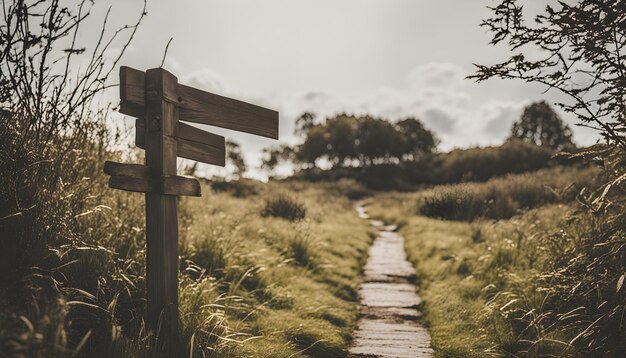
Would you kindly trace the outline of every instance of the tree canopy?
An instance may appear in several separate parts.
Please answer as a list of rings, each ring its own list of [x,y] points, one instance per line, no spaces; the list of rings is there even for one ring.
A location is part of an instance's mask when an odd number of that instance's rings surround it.
[[[329,118],[324,123],[312,123],[313,115],[306,113],[300,117],[298,131],[304,135],[304,143],[294,148],[293,157],[296,162],[305,167],[314,167],[319,160],[327,160],[333,167],[352,166],[369,166],[375,164],[397,162],[408,160],[413,160],[424,154],[430,153],[436,148],[438,141],[434,133],[424,127],[420,121],[414,118],[408,118],[395,123],[380,118],[342,114]]]
[[[232,166],[234,175],[240,179],[245,172],[247,167],[244,159],[242,154],[240,145],[233,141],[227,140],[225,144],[226,148],[226,159],[227,165]]]
[[[525,108],[522,115],[513,125],[511,131],[511,138],[516,138],[540,146],[549,147],[558,150],[573,146],[571,129],[562,120],[546,101],[531,104]]]

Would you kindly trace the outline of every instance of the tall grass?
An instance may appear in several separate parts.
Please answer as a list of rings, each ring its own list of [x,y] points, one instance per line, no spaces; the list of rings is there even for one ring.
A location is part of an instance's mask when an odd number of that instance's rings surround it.
[[[283,218],[290,221],[295,221],[304,219],[306,215],[306,210],[305,206],[292,197],[282,193],[281,193],[267,200],[262,212],[262,216],[269,216]]]
[[[553,169],[546,169],[533,173],[510,175],[500,178],[492,179],[484,183],[467,183],[448,186],[439,186],[423,194],[418,203],[418,212],[423,215],[431,217],[452,220],[472,221],[480,218],[497,219],[509,218],[525,210],[537,207],[545,204],[559,202],[569,202],[575,199],[582,188],[592,186],[599,173],[599,168],[584,169],[558,167]]]
[[[626,244],[624,240],[626,220],[623,208],[624,187],[616,186],[605,197],[604,205],[590,189],[578,193],[576,202],[544,204],[508,219],[475,222],[449,221],[428,218],[406,209],[388,211],[387,206],[403,207],[403,202],[413,203],[425,194],[417,192],[407,201],[404,194],[387,194],[370,205],[370,215],[379,216],[392,214],[405,223],[403,227],[409,259],[416,267],[421,284],[421,295],[425,302],[425,317],[430,325],[434,348],[441,356],[458,357],[510,356],[553,357],[621,357],[626,349],[626,336],[623,329],[623,308],[626,303],[624,281]],[[559,182],[557,172],[537,172],[531,180],[553,184]],[[563,186],[573,178],[583,178],[591,173],[584,171],[564,172]],[[510,177],[511,185],[515,185],[516,177]]]
[[[181,338],[187,355],[199,357],[262,356],[290,356],[296,353],[338,357],[347,343],[356,318],[356,289],[359,270],[364,261],[370,239],[367,226],[355,217],[348,198],[329,194],[329,188],[299,187],[297,183],[261,185],[250,183],[258,193],[244,198],[226,192],[216,193],[206,186],[204,198],[183,198],[180,203],[180,248],[181,258],[180,289]],[[12,136],[0,141],[3,165],[0,174],[2,201],[11,204],[1,206],[2,213],[0,262],[2,266],[0,300],[0,351],[29,356],[63,357],[74,356],[104,357],[154,356],[152,339],[143,322],[145,299],[145,232],[143,195],[108,189],[99,163],[116,155],[93,147],[75,153],[75,161],[68,162],[56,187],[42,186],[49,169],[35,151],[25,152]],[[264,200],[271,201],[282,193],[294,198],[296,189],[298,193],[297,212],[306,204],[308,221],[295,222],[261,215]],[[19,204],[24,209],[16,213]]]
[[[223,192],[209,194],[206,199],[185,198],[184,202],[193,219],[184,244],[189,261],[212,282],[213,295],[223,295],[221,303],[230,340],[238,342],[230,345],[229,356],[270,356],[274,357],[303,356],[341,356],[356,321],[358,275],[366,257],[370,239],[368,226],[354,215],[351,202],[345,197],[329,195],[329,188],[294,182],[285,183],[272,182],[264,185],[251,183],[259,194],[242,198]],[[263,216],[265,205],[280,196],[297,197],[299,205],[307,208],[305,220],[288,221],[280,216]],[[215,274],[209,273],[213,260],[224,267]],[[207,258],[215,256],[221,258],[198,260],[198,254],[205,250],[212,253],[202,254]]]

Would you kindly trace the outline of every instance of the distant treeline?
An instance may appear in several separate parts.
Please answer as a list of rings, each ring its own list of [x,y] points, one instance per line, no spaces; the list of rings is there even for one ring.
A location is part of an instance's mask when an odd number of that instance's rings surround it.
[[[294,174],[293,178],[314,181],[338,180],[342,178],[352,178],[364,184],[371,189],[382,190],[390,189],[397,190],[414,190],[417,186],[447,184],[474,181],[485,181],[491,178],[514,173],[520,173],[537,170],[557,165],[571,164],[575,161],[562,158],[553,158],[555,152],[551,149],[514,139],[510,139],[500,146],[464,149],[457,149],[447,153],[435,153],[423,157],[417,161],[409,161],[393,164],[381,164],[364,167],[348,167],[325,170],[318,168],[303,169]]]
[[[571,160],[553,158],[558,151],[575,151],[570,130],[546,102],[538,102],[527,106],[519,120],[513,123],[509,138],[500,146],[458,149],[445,153],[435,152],[439,141],[435,133],[426,128],[422,122],[412,117],[393,123],[385,119],[368,116],[358,116],[341,114],[316,123],[314,114],[306,113],[297,119],[295,132],[304,138],[303,143],[295,146],[282,146],[266,150],[263,167],[271,172],[280,162],[291,162],[297,167],[294,178],[315,181],[337,180],[343,178],[352,178],[374,189],[413,190],[416,186],[446,184],[473,181],[485,181],[491,178],[508,174],[526,172],[561,164],[572,164]]]

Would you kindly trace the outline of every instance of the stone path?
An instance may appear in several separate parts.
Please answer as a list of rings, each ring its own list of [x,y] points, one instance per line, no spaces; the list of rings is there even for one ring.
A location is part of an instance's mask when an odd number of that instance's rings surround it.
[[[417,310],[421,300],[416,291],[414,267],[406,260],[403,237],[394,231],[398,228],[392,225],[386,226],[381,221],[371,220],[371,224],[379,231],[379,235],[370,249],[370,255],[364,269],[363,280],[359,290],[361,298],[359,309],[360,316],[354,336],[354,341],[349,350],[349,357],[433,357],[433,351],[430,345],[430,336],[427,330],[419,324],[421,313]],[[359,205],[356,210],[362,219],[369,220],[365,206]]]

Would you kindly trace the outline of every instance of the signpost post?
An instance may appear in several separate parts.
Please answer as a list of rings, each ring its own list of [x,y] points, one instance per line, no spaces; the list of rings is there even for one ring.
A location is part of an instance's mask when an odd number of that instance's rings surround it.
[[[178,301],[178,242],[177,195],[201,196],[200,184],[195,178],[176,175],[176,158],[181,157],[197,161],[221,166],[225,165],[225,138],[202,130],[180,121],[185,121],[211,125],[277,139],[278,135],[278,112],[268,109],[179,84],[176,77],[162,68],[149,69],[145,72],[126,67],[120,67],[120,112],[137,118],[135,143],[139,147],[145,149],[145,165],[105,162],[104,171],[110,175],[109,184],[111,188],[145,193],[146,201],[147,311],[146,324],[156,335],[159,346],[168,357],[180,357]]]

